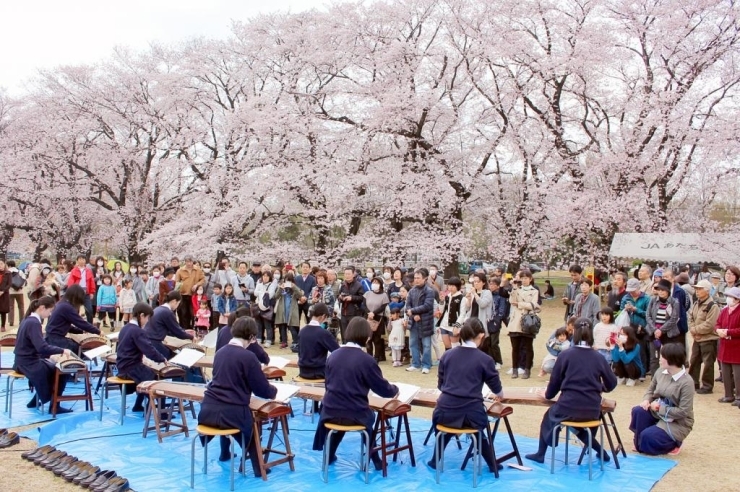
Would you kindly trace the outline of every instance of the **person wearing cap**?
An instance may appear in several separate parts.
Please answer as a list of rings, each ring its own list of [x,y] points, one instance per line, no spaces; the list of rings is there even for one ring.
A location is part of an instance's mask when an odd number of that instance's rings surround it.
[[[721,367],[725,396],[718,401],[725,403],[731,403],[735,406],[740,407],[740,293],[740,287],[731,287],[724,292],[728,304],[721,310],[715,326],[715,331],[720,340],[718,355],[718,359],[721,363]]]
[[[681,334],[678,325],[680,310],[677,300],[671,296],[672,287],[669,281],[662,279],[654,286],[656,295],[651,298],[648,307],[646,318],[647,322],[646,329],[649,338],[652,342],[650,349],[649,373],[654,376],[659,367],[659,351],[661,346],[668,343],[680,343]]]
[[[711,285],[709,281],[703,280],[694,286],[696,293],[697,301],[692,307],[688,314],[689,331],[693,339],[689,369],[689,373],[694,381],[694,386],[697,394],[708,394],[712,393],[714,382],[714,366],[717,354],[717,344],[718,336],[714,330],[721,310],[710,295]],[[704,367],[702,372],[702,363]]]
[[[662,279],[663,279],[664,274],[664,270],[660,268],[658,268],[653,272],[652,277],[653,289],[657,283]]]
[[[620,311],[625,310],[629,313],[630,319],[630,325],[635,329],[635,333],[640,347],[640,355],[643,369],[647,368],[650,359],[649,352],[650,341],[648,339],[646,328],[647,323],[646,316],[650,299],[641,289],[641,282],[637,279],[633,278],[628,280],[626,288],[627,294],[622,299],[620,306]],[[640,379],[644,381],[644,372]]]
[[[251,270],[248,275],[252,278],[256,288],[257,283],[262,279],[262,263],[259,261],[254,261],[251,266]]]

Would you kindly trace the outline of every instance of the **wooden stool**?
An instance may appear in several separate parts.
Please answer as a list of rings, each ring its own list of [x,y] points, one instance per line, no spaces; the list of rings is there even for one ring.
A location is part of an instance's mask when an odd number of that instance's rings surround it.
[[[208,437],[225,436],[229,438],[230,442],[231,467],[230,472],[230,490],[234,491],[234,435],[241,433],[239,429],[220,429],[199,424],[196,428],[197,435],[193,439],[191,445],[191,481],[190,488],[194,489],[195,442],[202,436],[207,438],[203,444],[204,450],[204,460],[203,473],[207,475],[207,469],[208,463],[207,459]],[[244,441],[242,436],[241,472],[244,476]]]
[[[147,434],[149,430],[155,430],[157,434],[158,440],[161,443],[164,437],[175,435],[182,433],[189,438],[189,432],[185,413],[185,409],[181,398],[163,396],[156,394],[156,391],[148,391],[149,403],[145,415],[145,419],[142,437],[146,438]],[[173,407],[177,404],[181,422],[173,421]],[[154,413],[154,426],[149,427],[149,420]],[[160,397],[166,408],[160,408]],[[167,397],[171,399],[170,406],[166,405]],[[166,419],[162,419],[161,414],[166,412]],[[169,429],[174,426],[174,430]]]
[[[436,483],[439,485],[440,473],[444,471],[444,453],[442,447],[444,436],[446,434],[451,434],[456,436],[463,435],[469,435],[472,441],[473,453],[473,487],[477,488],[477,476],[482,473],[481,458],[481,447],[482,435],[479,430],[469,428],[457,429],[438,424],[436,426],[437,434],[436,438],[435,455]]]
[[[325,379],[307,379],[299,376],[295,376],[291,381],[300,385],[324,387],[325,385]],[[312,424],[314,421],[314,405],[312,402],[310,414],[306,409],[308,399],[302,398],[304,403],[304,407],[303,411],[304,415],[310,415]]]
[[[252,408],[253,418],[253,439],[255,439],[258,460],[260,471],[263,481],[267,481],[267,474],[266,470],[275,466],[288,462],[290,467],[291,471],[295,471],[294,462],[294,455],[291,450],[287,425],[287,417],[290,413],[290,407],[284,404],[272,401],[260,402],[262,406],[256,407],[250,401],[250,408]],[[281,425],[283,442],[285,446],[285,451],[272,448],[274,438],[277,433],[277,429],[279,424]],[[261,434],[262,422],[268,422],[272,422],[266,447],[262,447],[261,442]],[[284,457],[269,462],[269,455],[272,453],[283,456]]]
[[[369,483],[369,467],[371,443],[367,432],[365,426],[359,425],[345,425],[335,424],[327,422],[323,425],[329,430],[324,445],[323,455],[322,478],[325,483],[328,483],[329,449],[332,434],[336,432],[361,432],[361,458],[360,467],[365,473],[365,484]]]
[[[100,415],[99,420],[102,421],[103,411],[107,390],[109,385],[120,385],[121,400],[120,417],[120,425],[123,425],[126,409],[126,385],[131,384],[136,384],[135,381],[127,379],[123,379],[116,376],[106,378],[104,387],[101,393]]]
[[[379,411],[375,422],[374,433],[377,439],[378,434],[380,437],[381,445],[372,448],[371,454],[379,450],[382,463],[383,478],[387,476],[387,457],[393,455],[393,461],[396,462],[398,454],[408,448],[412,467],[415,467],[415,458],[408,419],[408,413],[412,407],[397,400],[392,400]],[[397,424],[394,441],[390,443],[386,443],[385,437],[389,420],[397,417]],[[400,446],[400,441],[402,430],[402,424],[405,431],[407,442],[404,446]]]
[[[564,421],[554,427],[553,431],[552,442],[551,467],[551,474],[554,474],[555,460],[555,449],[557,442],[558,433],[563,427],[566,429],[565,444],[565,465],[568,466],[568,456],[569,434],[571,429],[587,429],[588,440],[589,476],[589,481],[592,480],[592,434],[590,430],[598,427],[600,436],[600,446],[602,454],[606,452],[603,448],[603,440],[604,428],[601,420],[596,420],[592,421],[581,422],[569,421]],[[601,471],[604,471],[604,465],[603,456],[600,455]],[[583,454],[583,452],[577,463],[580,465]]]
[[[75,369],[67,372],[62,371],[56,367],[54,381],[51,405],[51,413],[53,417],[56,417],[57,406],[60,402],[67,401],[77,401],[81,400],[85,401],[85,410],[94,411],[88,368]],[[82,373],[84,378],[84,394],[64,395],[58,395],[59,381],[60,377],[72,374],[76,376],[80,373]]]
[[[494,473],[495,477],[499,479],[499,465],[512,458],[516,458],[518,464],[523,467],[523,462],[521,458],[515,438],[508,420],[508,416],[513,414],[513,408],[509,406],[505,406],[499,403],[494,403],[487,407],[487,413],[490,419],[487,428],[487,437],[492,450],[493,460],[496,465]],[[512,451],[502,456],[497,457],[495,449],[495,439],[502,419],[505,425],[512,447]],[[463,463],[462,470],[464,470],[468,461],[472,456],[473,450],[471,446]],[[494,424],[491,430],[492,423]]]

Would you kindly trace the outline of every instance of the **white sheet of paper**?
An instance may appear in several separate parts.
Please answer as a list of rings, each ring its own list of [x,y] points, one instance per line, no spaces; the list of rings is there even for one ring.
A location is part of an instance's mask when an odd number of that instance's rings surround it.
[[[201,346],[208,348],[215,348],[216,346],[218,334],[219,329],[214,329],[207,334],[199,344]]]
[[[191,349],[185,349],[181,350],[177,355],[170,359],[170,362],[176,364],[181,365],[186,367],[190,367],[203,357],[205,354],[197,350]]]
[[[120,332],[116,332],[112,333],[106,334],[106,336],[110,341],[118,340]]]
[[[268,365],[268,366],[282,369],[292,360],[285,358],[275,356],[277,357],[270,357],[270,361]]]
[[[99,357],[108,353],[112,350],[110,346],[104,345],[99,347],[83,352],[85,356],[89,359],[93,359]]]
[[[487,385],[484,384],[482,387],[482,395],[484,399],[489,397],[492,393],[490,389]]]
[[[411,384],[396,382],[391,383],[395,385],[399,388],[399,395],[395,399],[404,403],[411,403],[414,397],[420,389],[420,387]],[[371,391],[369,395],[376,397],[383,398]]]
[[[296,385],[286,383],[274,382],[270,383],[277,388],[277,393],[273,401],[276,401],[286,403],[300,390],[300,387]]]

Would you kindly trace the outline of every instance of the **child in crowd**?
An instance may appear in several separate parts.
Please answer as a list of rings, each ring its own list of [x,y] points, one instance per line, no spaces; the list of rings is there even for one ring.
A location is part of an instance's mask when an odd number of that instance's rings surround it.
[[[545,287],[545,292],[543,296],[543,299],[548,300],[554,299],[554,295],[555,295],[553,286],[551,284],[550,280],[545,280],[546,288]]]
[[[208,301],[205,299],[201,299],[199,308],[196,313],[196,319],[195,326],[199,336],[205,335],[209,331],[210,325],[211,310],[208,307]]]
[[[400,292],[394,292],[390,294],[390,302],[388,306],[389,310],[397,309],[402,312],[405,304],[401,299]]]
[[[222,326],[219,321],[220,315],[218,308],[218,299],[221,297],[223,289],[221,283],[215,283],[212,288],[211,305],[212,309],[211,324],[212,327],[218,328]]]
[[[219,319],[219,327],[225,326],[228,322],[228,318],[231,313],[236,311],[237,307],[237,302],[234,294],[234,290],[232,284],[227,284],[223,290],[223,295],[219,296],[217,300],[217,309],[220,314]]]
[[[96,302],[98,315],[99,320],[104,327],[109,327],[109,321],[112,330],[115,320],[117,299],[115,285],[113,287],[112,278],[108,273],[102,276],[102,283],[98,289]]]
[[[618,386],[624,383],[628,386],[634,386],[637,379],[641,378],[645,372],[642,362],[641,355],[641,350],[634,329],[630,326],[624,326],[620,331],[611,351],[611,356],[613,363],[613,369],[618,379]]]
[[[603,355],[608,362],[612,363],[611,350],[615,343],[620,329],[614,324],[614,312],[612,308],[608,307],[603,307],[599,315],[601,321],[594,326],[593,335],[593,348]]]
[[[202,301],[206,301],[207,307],[209,300],[205,293],[205,290],[203,286],[198,286],[195,294],[191,297],[192,307],[192,312],[197,313],[200,307]],[[196,321],[194,317],[194,322]]]
[[[543,360],[540,372],[538,377],[542,377],[553,370],[552,369],[559,354],[570,347],[570,343],[568,340],[568,332],[565,326],[557,329],[552,337],[547,342],[546,346],[549,353]]]
[[[434,354],[435,359],[431,365],[436,366],[439,364],[439,360],[444,352],[444,348],[442,338],[441,329],[438,324],[438,323],[442,316],[442,306],[435,300],[433,309],[435,324],[434,332],[431,340],[431,344]]]
[[[401,310],[396,308],[390,310],[390,332],[388,340],[392,353],[393,363],[393,367],[398,367],[402,366],[402,351],[404,347],[404,341],[405,333],[404,322],[400,316]]]
[[[443,311],[439,322],[437,326],[441,329],[441,337],[445,348],[448,349],[458,345],[460,324],[461,304],[464,297],[461,291],[461,280],[457,277],[451,277],[447,282],[448,295],[446,296]]]
[[[124,280],[122,283],[122,288],[119,293],[119,303],[121,311],[121,316],[124,324],[128,323],[131,317],[132,312],[137,300],[135,292],[133,289],[133,280],[129,278]]]

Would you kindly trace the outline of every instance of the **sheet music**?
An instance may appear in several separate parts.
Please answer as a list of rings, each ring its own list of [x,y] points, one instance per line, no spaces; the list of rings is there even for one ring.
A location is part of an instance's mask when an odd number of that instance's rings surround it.
[[[266,365],[270,367],[275,367],[279,369],[283,369],[287,364],[291,362],[291,360],[283,357],[275,356],[277,357],[270,357],[270,362]]]
[[[93,359],[109,353],[112,350],[110,346],[105,345],[89,350],[82,353],[89,359]]]
[[[186,348],[181,350],[178,354],[173,357],[169,362],[183,366],[188,367],[192,367],[196,362],[202,358],[205,354],[197,350]]]
[[[491,396],[493,394],[492,393],[489,387],[485,384],[483,384],[481,392],[484,399],[485,399]]]
[[[277,392],[276,396],[272,400],[277,402],[288,403],[291,398],[301,389],[299,386],[286,383],[275,382],[271,382],[271,385],[277,387]],[[252,395],[258,398],[260,398],[255,395]]]
[[[207,334],[199,344],[201,346],[208,348],[215,348],[217,343],[218,329],[214,329]]]
[[[411,403],[414,397],[420,389],[420,387],[411,384],[396,382],[391,383],[395,385],[399,388],[399,395],[395,399],[404,403]],[[371,391],[370,396],[378,398],[383,398]]]

